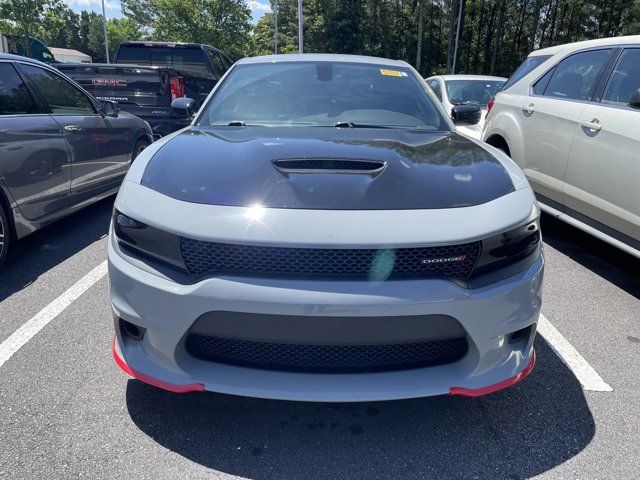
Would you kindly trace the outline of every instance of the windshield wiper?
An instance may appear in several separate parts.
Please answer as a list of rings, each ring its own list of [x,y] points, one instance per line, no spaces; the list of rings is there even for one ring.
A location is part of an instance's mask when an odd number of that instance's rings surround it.
[[[341,121],[334,124],[334,128],[374,128],[387,129],[396,128],[396,127],[380,125],[372,124],[362,124],[351,122],[345,121]]]

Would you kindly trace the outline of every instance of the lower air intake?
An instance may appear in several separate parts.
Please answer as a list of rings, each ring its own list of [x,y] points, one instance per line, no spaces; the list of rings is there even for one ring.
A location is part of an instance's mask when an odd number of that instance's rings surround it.
[[[398,370],[446,364],[460,360],[467,352],[469,346],[465,337],[434,340],[412,343],[390,344],[336,345],[321,345],[270,343],[217,337],[194,334],[189,334],[186,341],[186,349],[194,357],[205,360],[272,370],[307,371],[314,372],[361,372],[385,370]]]

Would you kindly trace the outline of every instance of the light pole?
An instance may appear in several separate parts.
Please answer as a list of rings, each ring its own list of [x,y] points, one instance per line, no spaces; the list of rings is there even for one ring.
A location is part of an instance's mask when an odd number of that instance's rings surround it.
[[[107,63],[110,63],[109,56],[108,40],[106,24],[106,17],[104,0],[102,0],[102,17],[103,29],[105,46],[106,60]]]
[[[302,5],[302,0],[298,0],[298,17],[299,39],[299,53],[303,53],[303,26]]]
[[[452,66],[452,70],[451,74],[455,74],[456,63],[460,31],[463,2],[465,0],[458,0],[459,2],[458,18],[457,25],[454,52]]]
[[[275,53],[277,56],[278,52],[278,2],[279,1],[275,0],[274,7],[275,30],[274,31]]]

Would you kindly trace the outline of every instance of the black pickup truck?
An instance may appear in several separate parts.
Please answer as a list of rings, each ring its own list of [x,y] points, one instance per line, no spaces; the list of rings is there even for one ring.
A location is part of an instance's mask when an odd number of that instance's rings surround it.
[[[118,101],[121,109],[144,119],[150,124],[156,138],[163,136],[190,124],[190,119],[172,112],[171,102],[180,96],[195,99],[195,109],[199,108],[201,104],[216,83],[231,65],[230,60],[219,50],[211,46],[200,44],[161,42],[123,42],[119,47],[113,64],[72,63],[55,65],[59,70],[74,80],[98,99]]]

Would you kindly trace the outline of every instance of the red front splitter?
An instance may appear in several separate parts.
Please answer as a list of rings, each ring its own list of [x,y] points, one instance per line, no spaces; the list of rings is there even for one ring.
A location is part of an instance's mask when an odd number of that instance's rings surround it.
[[[450,387],[450,395],[455,395],[469,397],[478,397],[486,395],[509,387],[519,382],[531,373],[534,367],[536,359],[536,353],[534,349],[530,363],[527,366],[523,371],[516,375],[496,384],[475,389],[471,389],[459,387]]]
[[[159,380],[144,374],[134,371],[119,354],[116,348],[116,337],[114,336],[112,343],[112,353],[115,361],[122,370],[131,376],[143,382],[165,390],[177,393],[200,392],[204,391],[204,384],[199,383],[180,385],[173,384]]]

